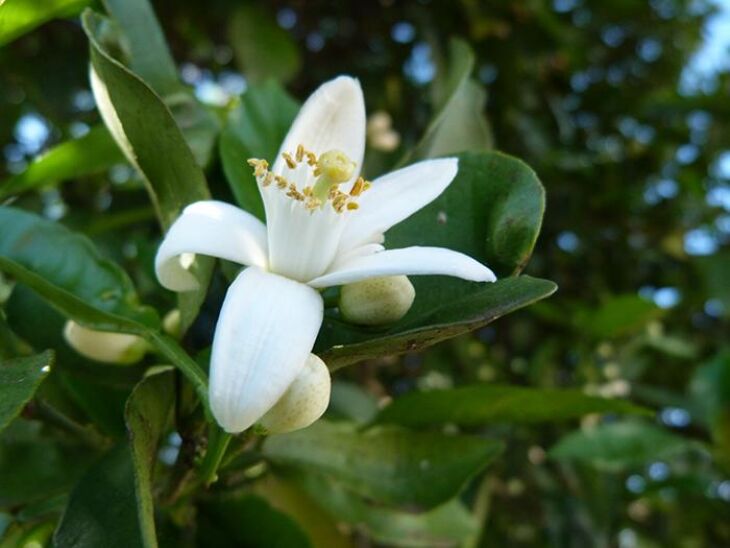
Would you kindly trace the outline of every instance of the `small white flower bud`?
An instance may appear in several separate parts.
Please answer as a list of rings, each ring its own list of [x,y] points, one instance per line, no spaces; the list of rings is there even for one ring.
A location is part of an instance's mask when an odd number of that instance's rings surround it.
[[[175,308],[169,311],[163,318],[162,325],[164,332],[176,338],[179,338],[181,334],[181,315],[180,310]]]
[[[415,289],[407,277],[402,275],[373,278],[350,284],[344,285],[341,290],[339,305],[340,312],[345,320],[355,324],[375,326],[394,322],[402,318],[411,309],[415,296]]]
[[[64,336],[68,344],[82,356],[100,362],[127,365],[140,361],[149,347],[145,340],[135,335],[94,330],[82,326],[73,321],[68,320],[64,328]]]
[[[324,412],[328,406],[330,398],[331,381],[329,371],[325,363],[316,355],[310,354],[302,370],[281,398],[261,419],[259,423],[269,434],[277,434],[289,432],[307,427],[317,420]]]

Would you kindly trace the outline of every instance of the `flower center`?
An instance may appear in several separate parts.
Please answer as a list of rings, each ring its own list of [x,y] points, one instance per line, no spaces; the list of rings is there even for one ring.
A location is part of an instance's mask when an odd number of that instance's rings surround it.
[[[273,184],[292,199],[303,202],[306,208],[311,211],[321,209],[328,201],[338,214],[346,210],[354,210],[358,208],[355,198],[370,187],[371,183],[358,176],[348,193],[339,190],[339,185],[348,181],[354,174],[357,165],[344,152],[337,150],[331,150],[323,153],[318,157],[312,152],[299,145],[294,153],[282,152],[282,158],[290,170],[304,169],[311,172],[316,181],[313,186],[305,186],[300,189],[284,176],[275,174],[269,170],[269,165],[266,160],[253,158],[247,160],[248,164],[254,168],[254,175],[263,188]]]

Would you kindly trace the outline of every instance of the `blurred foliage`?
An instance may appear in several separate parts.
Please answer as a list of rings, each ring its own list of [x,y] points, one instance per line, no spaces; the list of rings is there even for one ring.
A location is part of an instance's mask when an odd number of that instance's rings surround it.
[[[14,257],[13,279],[0,277],[0,379],[24,379],[0,405],[2,424],[14,418],[0,440],[0,545],[99,546],[115,535],[126,546],[148,544],[155,521],[160,545],[323,546],[730,546],[730,323],[730,78],[727,73],[699,76],[690,70],[716,5],[702,0],[585,0],[309,2],[153,1],[170,52],[153,20],[125,21],[125,8],[147,3],[7,0],[0,5],[0,201],[0,249],[16,233],[62,265],[65,257],[53,237],[69,238],[85,261],[32,278],[33,257]],[[339,371],[327,420],[292,436],[236,439],[222,463],[219,482],[202,491],[196,474],[207,437],[191,386],[178,373],[160,372],[139,382],[143,367],[122,368],[94,363],[74,353],[60,337],[64,319],[26,287],[46,296],[62,288],[71,308],[84,299],[95,322],[113,321],[149,338],[167,364],[187,356],[173,340],[156,336],[124,315],[149,314],[136,299],[164,313],[177,305],[171,293],[159,291],[151,266],[160,235],[145,189],[185,172],[191,194],[239,202],[257,211],[246,173],[238,173],[230,148],[275,150],[294,110],[292,96],[302,99],[319,83],[341,73],[355,74],[363,84],[371,118],[366,171],[375,176],[402,162],[433,155],[494,148],[522,159],[537,173],[547,193],[547,207],[539,240],[522,277],[508,279],[525,304],[533,299],[516,283],[548,277],[561,287],[555,297],[423,352],[372,358]],[[89,44],[78,14],[85,4],[112,17],[117,25],[87,14],[87,31],[97,39],[91,60],[118,83],[114,93],[145,97],[160,133],[160,154],[184,165],[161,166],[147,142],[135,170],[111,144],[89,89]],[[215,273],[199,315],[181,343],[202,364],[226,285],[224,274]],[[82,282],[97,267],[134,298],[107,302]],[[504,275],[524,267],[533,241],[506,219],[505,233],[528,242],[495,267]],[[402,445],[441,453],[434,461],[398,461]],[[19,368],[49,365],[44,349],[56,350],[56,362],[47,378],[23,376]],[[163,216],[166,225],[186,199],[170,195]],[[19,210],[26,209],[79,233],[48,231],[49,222]],[[139,114],[140,140],[148,139],[149,119]],[[653,411],[628,418],[620,413],[638,405]],[[400,424],[362,430],[373,420]],[[202,369],[187,358],[188,379]],[[497,243],[483,254],[500,257]],[[426,280],[420,294],[433,296]]]

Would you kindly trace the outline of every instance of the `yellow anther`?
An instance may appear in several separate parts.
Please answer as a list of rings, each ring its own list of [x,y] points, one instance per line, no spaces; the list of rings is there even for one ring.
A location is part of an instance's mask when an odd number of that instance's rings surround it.
[[[290,169],[295,169],[297,165],[296,163],[289,153],[283,151],[282,155],[287,165]]]
[[[350,192],[350,196],[357,197],[364,191],[365,181],[362,177],[358,177],[353,186]]]
[[[356,210],[359,208],[359,204],[355,202],[348,202],[347,205],[347,209],[350,210]]]
[[[307,163],[311,166],[316,166],[317,164],[317,158],[315,154],[313,152],[309,151],[305,151],[305,154],[307,158]]]
[[[268,171],[263,179],[262,184],[265,187],[271,185],[275,178],[274,174]]]
[[[303,145],[299,144],[297,147],[296,152],[296,161],[298,162],[302,162],[304,155],[305,151]]]
[[[353,175],[356,165],[346,154],[338,150],[330,150],[320,155],[317,162],[319,170],[321,170],[322,176],[327,178],[330,184],[338,184],[349,180]]]
[[[274,177],[277,183],[277,186],[281,189],[287,188],[288,184],[287,180],[283,177],[278,175],[274,175]]]

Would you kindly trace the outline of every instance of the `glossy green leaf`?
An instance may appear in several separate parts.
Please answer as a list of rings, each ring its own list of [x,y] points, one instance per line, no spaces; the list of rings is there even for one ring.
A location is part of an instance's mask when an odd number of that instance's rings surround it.
[[[433,308],[408,322],[410,314],[402,321],[387,330],[363,329],[329,316],[325,318],[315,349],[332,370],[367,359],[417,350],[477,329],[504,315],[544,298],[555,292],[557,286],[551,281],[524,276],[506,278],[493,284],[473,285],[475,291],[462,297],[444,300],[444,304]],[[434,283],[434,291],[440,287]],[[429,285],[428,281],[423,281],[424,286]],[[421,284],[414,279],[414,285]]]
[[[470,79],[474,66],[474,54],[467,43],[459,39],[455,39],[450,43],[448,69],[444,77],[436,80],[442,82],[435,94],[437,101],[436,112],[421,140],[402,163],[411,163],[418,160],[466,152],[483,152],[492,148],[492,135],[485,116],[486,93],[482,86]]]
[[[110,55],[96,38],[105,19],[87,9],[82,16],[83,26],[90,42],[92,68],[97,80],[96,98],[98,107],[102,113],[115,139],[129,160],[143,175],[161,224],[167,230],[187,204],[210,197],[205,178],[172,115],[160,98],[146,83]],[[204,298],[212,269],[212,259],[199,257],[196,261],[197,266],[191,270],[197,276],[200,286],[198,290],[180,294],[179,303],[184,330],[191,324]]]
[[[251,86],[241,98],[240,104],[229,113],[227,122],[221,134],[219,150],[224,172],[238,204],[264,221],[264,208],[252,170],[245,160],[253,157],[265,159],[273,163],[281,145],[298,111],[299,105],[280,85],[273,81],[269,81],[263,84]]]
[[[6,180],[0,186],[0,199],[19,193],[53,184],[58,182],[94,174],[105,170],[118,163],[126,161],[123,154],[112,138],[105,126],[95,126],[85,135],[77,139],[64,142],[35,158],[25,171]]]
[[[124,271],[115,264],[101,257],[90,241],[85,237],[71,231],[60,225],[19,209],[0,205],[0,232],[3,236],[0,240],[0,270],[5,270],[14,275],[13,269],[22,268],[41,278],[43,282],[53,284],[57,290],[83,302],[85,308],[97,309],[100,314],[112,315],[153,326],[159,324],[156,314],[151,308],[141,305],[131,281]],[[105,322],[98,319],[87,318],[86,322],[94,324]],[[12,261],[16,266],[6,270]]]
[[[352,491],[380,502],[397,505],[413,504],[425,508],[431,508],[455,496],[474,475],[478,473],[502,451],[502,443],[473,437],[414,432],[394,427],[381,427],[359,432],[352,424],[328,422],[322,419],[309,428],[289,434],[269,437],[263,447],[263,454],[276,464],[294,466],[310,472],[316,472],[341,482]]]
[[[72,548],[96,548],[102,546],[106,548],[130,548],[145,546],[137,513],[133,467],[130,451],[125,443],[113,449],[89,469],[79,481],[71,493],[67,507],[54,535],[54,545]]]
[[[42,382],[51,370],[54,362],[54,356],[51,350],[38,355],[0,362],[0,431],[4,430],[8,425],[22,410],[25,405],[32,397]]]
[[[374,423],[391,423],[411,427],[420,427],[451,423],[463,426],[478,426],[494,422],[519,423],[534,423],[575,418],[591,413],[627,413],[652,414],[651,410],[637,406],[627,401],[589,396],[578,390],[563,390],[490,385],[473,385],[453,389],[412,392],[396,399],[375,417]]]
[[[300,54],[296,43],[287,31],[278,26],[270,11],[256,4],[248,3],[240,7],[234,14],[229,27],[229,41],[233,47],[236,59],[242,71],[251,82],[258,83],[271,79],[286,82],[294,77],[300,69],[301,61]]]
[[[86,6],[90,4],[92,0],[4,0],[0,5],[0,46],[6,44],[41,25],[55,18],[68,17],[77,14]]]
[[[159,445],[170,417],[175,395],[173,374],[168,370],[144,378],[135,389],[127,402],[125,418],[129,433],[131,454],[134,467],[135,487],[138,517],[145,547],[157,546],[154,517],[153,484],[153,471],[158,458]]]
[[[214,548],[222,548],[232,546],[244,546],[298,547],[305,548],[313,546],[306,535],[290,517],[272,507],[261,497],[254,495],[245,495],[234,498],[212,501],[203,505],[200,510],[199,545]]]
[[[0,227],[4,236],[0,243],[0,269],[31,289],[67,317],[94,329],[136,334],[142,336],[186,375],[207,407],[207,379],[201,369],[173,339],[156,331],[160,321],[153,310],[139,304],[130,280],[118,266],[101,258],[89,240],[59,225],[10,207],[0,207]]]
[[[463,252],[490,266],[501,279],[493,284],[479,284],[446,277],[414,276],[411,280],[416,290],[416,299],[412,308],[402,320],[385,329],[364,329],[341,322],[335,317],[326,317],[316,348],[331,367],[335,368],[378,355],[415,350],[480,327],[501,316],[552,294],[556,288],[555,283],[525,276],[512,277],[526,265],[538,235],[544,209],[544,191],[534,172],[521,161],[497,152],[459,155],[459,171],[455,180],[439,198],[405,221],[394,227],[386,234],[386,247],[396,248],[418,245],[444,247]]]
[[[466,541],[475,536],[479,529],[476,520],[461,503],[455,499],[426,512],[409,512],[372,504],[349,492],[336,483],[314,474],[295,474],[295,480],[313,500],[340,521],[346,522],[380,543],[389,546],[420,547],[447,546]]]
[[[640,465],[653,460],[669,458],[698,447],[698,444],[652,424],[640,422],[619,422],[605,424],[589,429],[576,431],[565,436],[550,449],[549,456],[554,459],[559,460],[583,462],[604,470],[617,471]]]

